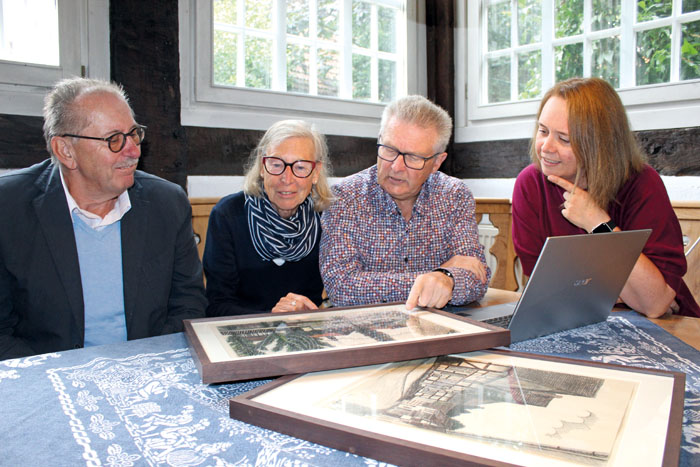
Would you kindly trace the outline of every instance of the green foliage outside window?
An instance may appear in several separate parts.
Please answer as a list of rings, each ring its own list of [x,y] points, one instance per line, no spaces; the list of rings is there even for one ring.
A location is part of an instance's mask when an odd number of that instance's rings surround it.
[[[318,0],[318,11],[317,34],[320,39],[332,41],[337,41],[338,26],[339,18],[339,12],[337,6],[337,2],[334,0]]]
[[[560,38],[579,34],[583,32],[583,0],[574,0],[568,1],[556,2],[555,11],[555,37]]]
[[[213,70],[214,80],[215,83],[225,85],[236,85],[237,61],[237,34],[216,30],[214,33],[214,57],[215,57]]]
[[[395,100],[396,78],[396,63],[393,61],[380,59],[378,61],[379,87],[378,92],[379,102],[389,102]]]
[[[497,102],[506,102],[511,100],[510,93],[510,58],[506,56],[493,59],[489,59],[487,64],[488,70],[488,102],[494,103]]]
[[[609,82],[615,88],[619,87],[620,46],[619,38],[613,37],[598,40],[592,42],[592,54],[591,75],[601,78]]]
[[[318,95],[323,96],[328,96],[337,97],[339,92],[339,54],[336,50],[318,49],[317,54],[318,88]]]
[[[245,44],[245,64],[246,68],[245,81],[245,86],[250,88],[267,89],[271,89],[272,55],[272,42],[266,39],[251,37],[246,37]]]
[[[672,0],[652,0],[648,1],[644,0],[637,1],[637,21],[640,22],[648,21],[656,19],[669,17],[672,13]]]
[[[541,95],[542,91],[541,74],[540,70],[542,69],[541,51],[538,50],[530,53],[519,54],[518,61],[518,100],[535,98]]]
[[[671,50],[671,31],[670,27],[665,27],[640,32],[637,34],[636,59],[636,85],[643,85],[670,82]]]
[[[396,10],[384,7],[378,7],[378,20],[379,24],[378,31],[378,47],[379,51],[388,52],[396,52],[396,45],[395,41],[396,37],[395,28],[396,28],[395,13]]]
[[[357,1],[353,1],[352,6],[352,13],[353,17],[352,24],[352,44],[364,48],[369,48],[370,46],[371,7],[368,3]]]
[[[542,43],[541,32],[542,9],[540,0],[519,0],[515,2],[490,3],[486,6],[487,40],[486,48],[490,52],[508,49],[516,49],[514,55],[489,56],[485,60],[487,79],[487,98],[489,103],[494,103],[537,98],[542,94],[542,52],[518,51],[519,46]],[[622,0],[592,0],[592,10],[590,27],[592,31],[609,31],[606,36],[591,40],[589,49],[584,48],[585,38],[572,37],[584,34],[584,0],[554,2],[554,40],[572,38],[567,41],[553,46],[553,65],[555,82],[587,74],[603,78],[619,89],[621,76],[621,45],[619,29],[622,24]],[[665,25],[648,29],[640,30],[635,33],[635,84],[639,86],[671,82],[672,28]],[[700,79],[700,21],[681,23],[681,33],[680,80]],[[673,0],[637,0],[636,5],[636,25],[673,16]],[[682,13],[700,10],[700,0],[682,0]],[[517,11],[517,43],[512,43],[511,34],[512,11]],[[511,69],[517,65],[517,96],[511,96]],[[584,50],[590,50],[590,70],[584,70]]]
[[[620,26],[621,16],[621,0],[593,0],[591,24],[592,30],[596,31],[618,27]]]
[[[541,5],[540,0],[518,0],[518,35],[519,45],[524,45],[539,42],[541,41],[542,18]]]
[[[682,80],[695,79],[700,78],[700,21],[683,24],[682,31],[681,64],[680,76]],[[700,5],[696,5],[696,8],[700,8]],[[700,3],[699,1],[695,3]]]
[[[287,34],[305,37],[309,37],[309,29],[308,0],[287,0],[286,4],[287,30]]]
[[[267,31],[272,29],[272,2],[268,2],[256,0],[246,0],[245,17],[245,23],[247,27],[254,28]]]
[[[213,9],[214,13],[214,21],[223,23],[232,24],[236,24],[237,18],[237,9],[236,0],[215,0]]]
[[[685,13],[700,10],[700,0],[683,0],[682,9],[683,13]]]
[[[511,46],[511,12],[509,2],[504,2],[497,4],[489,5],[487,15],[488,27],[487,31],[488,37],[488,50],[491,51],[504,49]]]
[[[555,47],[555,81],[558,82],[571,78],[583,76],[583,43],[579,42]]]
[[[305,93],[309,93],[309,47],[307,46],[292,44],[287,44],[287,91],[292,92]]]
[[[353,54],[352,60],[353,70],[353,99],[362,100],[369,100],[371,97],[371,61],[370,57],[358,54]]]

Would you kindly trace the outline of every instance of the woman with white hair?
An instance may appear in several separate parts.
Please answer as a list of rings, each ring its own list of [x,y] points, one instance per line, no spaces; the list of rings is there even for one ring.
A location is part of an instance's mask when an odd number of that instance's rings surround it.
[[[220,200],[210,214],[203,264],[207,282],[208,316],[222,316],[269,312],[295,311],[318,308],[323,290],[318,263],[319,242],[321,229],[319,213],[330,204],[332,194],[328,184],[329,162],[325,138],[306,122],[297,120],[285,120],[276,123],[267,130],[249,159],[242,192],[230,195]]]

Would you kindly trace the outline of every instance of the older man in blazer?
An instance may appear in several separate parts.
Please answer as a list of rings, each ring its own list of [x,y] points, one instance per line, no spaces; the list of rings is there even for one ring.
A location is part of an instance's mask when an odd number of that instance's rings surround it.
[[[183,319],[202,317],[206,307],[201,268],[191,228],[191,209],[184,190],[160,178],[135,170],[146,128],[135,122],[133,112],[121,87],[104,81],[75,78],[59,82],[47,96],[44,111],[44,134],[51,159],[22,170],[13,171],[0,177],[0,359],[5,359],[134,339],[181,331]]]

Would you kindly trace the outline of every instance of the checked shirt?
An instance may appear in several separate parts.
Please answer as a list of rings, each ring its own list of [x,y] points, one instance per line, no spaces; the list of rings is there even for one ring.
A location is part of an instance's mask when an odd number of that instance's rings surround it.
[[[476,256],[486,267],[489,281],[491,272],[486,266],[483,248],[478,239],[474,197],[462,181],[439,172],[432,173],[424,184],[414,206],[411,219],[406,222],[395,202],[377,183],[377,169],[376,165],[347,178],[333,188],[337,199],[322,216],[322,235],[320,249],[320,268],[325,288],[332,303],[336,306],[344,306],[399,301],[405,301],[417,276],[432,271],[455,255]],[[488,285],[480,282],[472,272],[459,268],[448,268],[455,278],[455,286],[450,304],[459,305],[481,299],[485,293]]]

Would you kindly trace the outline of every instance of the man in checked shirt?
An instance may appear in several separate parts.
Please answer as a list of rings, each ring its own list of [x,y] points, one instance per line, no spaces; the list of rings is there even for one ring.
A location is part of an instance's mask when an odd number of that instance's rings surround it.
[[[337,199],[322,217],[322,235],[320,249],[320,269],[325,288],[334,306],[343,306],[398,301],[405,301],[408,310],[417,306],[441,308],[447,304],[458,305],[481,299],[486,291],[491,273],[485,261],[483,247],[478,240],[474,198],[467,186],[461,181],[437,171],[447,156],[446,149],[452,130],[452,121],[447,112],[421,96],[407,96],[388,105],[383,113],[377,147],[378,155],[377,164],[345,179],[333,188]]]

